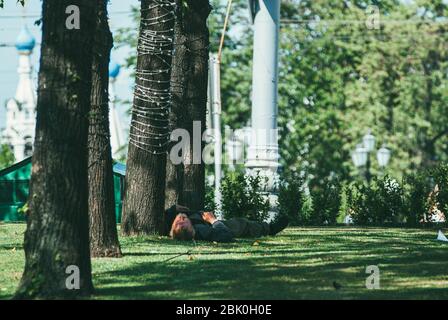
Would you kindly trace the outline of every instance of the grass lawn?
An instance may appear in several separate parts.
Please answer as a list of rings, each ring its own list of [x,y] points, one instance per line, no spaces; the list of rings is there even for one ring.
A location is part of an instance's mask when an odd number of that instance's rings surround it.
[[[253,240],[241,240],[233,244],[193,243],[175,242],[166,238],[150,237],[121,238],[122,249],[125,255],[122,259],[93,259],[93,275],[96,292],[93,299],[336,299],[448,299],[448,243],[436,242],[436,230],[377,228],[328,227],[324,228],[289,228],[277,236]],[[0,224],[0,299],[6,299],[11,297],[19,281],[24,263],[22,240],[25,224]],[[380,290],[368,290],[365,286],[367,265],[378,265],[381,273]],[[171,260],[166,260],[191,249],[191,255],[184,255]],[[343,286],[337,290],[333,285],[334,281]]]

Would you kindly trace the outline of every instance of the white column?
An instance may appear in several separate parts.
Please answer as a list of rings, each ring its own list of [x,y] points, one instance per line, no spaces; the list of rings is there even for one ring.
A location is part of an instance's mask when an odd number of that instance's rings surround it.
[[[277,171],[279,158],[278,151],[277,122],[278,69],[278,52],[279,32],[280,0],[256,0],[258,9],[255,13],[254,22],[253,73],[252,94],[252,104],[251,125],[252,129],[250,143],[248,151],[246,166],[249,170],[254,170],[258,171],[269,178],[273,178]]]

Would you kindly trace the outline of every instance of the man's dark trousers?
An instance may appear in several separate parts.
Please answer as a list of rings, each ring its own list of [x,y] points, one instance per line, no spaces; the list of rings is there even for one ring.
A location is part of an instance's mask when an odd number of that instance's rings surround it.
[[[227,220],[221,220],[233,233],[235,238],[254,238],[269,235],[269,225],[264,222],[257,222],[249,220],[245,218],[234,218]]]

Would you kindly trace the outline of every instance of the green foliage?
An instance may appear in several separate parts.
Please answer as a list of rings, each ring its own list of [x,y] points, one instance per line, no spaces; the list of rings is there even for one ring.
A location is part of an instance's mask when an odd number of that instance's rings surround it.
[[[351,188],[352,188],[350,183],[344,182],[341,187],[341,193],[340,204],[339,213],[337,221],[341,223],[344,222],[344,219],[346,216],[351,214],[351,210],[350,206],[351,200],[351,191],[350,193]]]
[[[11,165],[15,162],[15,159],[13,154],[9,146],[5,145],[0,145],[0,169],[2,169]]]
[[[279,216],[287,216],[290,222],[290,225],[305,225],[307,221],[307,217],[303,214],[305,213],[302,209],[306,200],[306,197],[303,191],[303,180],[298,173],[294,172],[290,172],[282,175],[281,174],[278,190],[279,188],[278,201]]]
[[[264,182],[259,175],[250,175],[237,172],[231,172],[226,175],[222,181],[221,189],[222,195],[222,209],[223,217],[226,219],[237,217],[244,217],[256,221],[264,221],[268,217],[269,205],[269,201],[263,197],[263,184]]]
[[[433,169],[433,173],[432,175],[434,182],[438,187],[439,191],[437,195],[436,200],[438,204],[438,209],[444,212],[446,217],[448,213],[448,164],[441,164]]]
[[[212,184],[208,183],[207,179],[206,181],[205,188],[205,196],[204,201],[205,205],[204,210],[207,211],[215,211],[216,209],[215,201],[214,196],[215,196],[214,192],[214,188]]]
[[[351,161],[350,154],[369,127],[377,138],[377,145],[386,144],[393,152],[388,168],[389,174],[400,180],[402,176],[432,166],[435,162],[448,159],[448,142],[446,129],[448,97],[446,93],[448,61],[448,48],[444,45],[448,40],[444,27],[436,22],[446,16],[446,4],[435,5],[435,1],[420,1],[418,6],[407,2],[388,0],[374,3],[380,10],[382,24],[380,30],[367,29],[365,25],[367,3],[363,1],[332,3],[317,1],[291,1],[282,3],[281,13],[283,21],[292,21],[281,23],[279,62],[279,139],[282,165],[287,169],[305,173],[307,182],[315,184],[330,176],[335,176],[341,181],[349,181],[358,174]],[[222,68],[222,101],[224,122],[234,128],[246,125],[250,117],[250,107],[252,48],[253,33],[248,19],[246,1],[236,1],[241,6],[232,14],[223,53]],[[212,14],[210,26],[213,41],[219,35],[224,8],[220,6]],[[381,172],[376,161],[372,161],[372,174],[377,175]]]
[[[332,225],[336,224],[341,204],[342,185],[338,180],[325,179],[323,183],[313,187],[310,191],[312,206],[309,218],[309,222],[313,225],[321,225],[325,224]]]
[[[22,214],[23,215],[27,215],[29,211],[29,209],[28,202],[26,202],[23,206],[18,209],[18,213]]]
[[[404,199],[404,191],[401,185],[395,180],[386,175],[384,178],[375,178],[370,184],[358,183],[352,184],[350,199],[351,214],[355,223],[361,225],[375,225],[396,224],[402,221],[404,213],[405,204]]]
[[[418,172],[416,173],[410,174],[404,177],[405,201],[405,208],[404,212],[406,224],[410,226],[417,226],[419,222],[423,219],[425,211],[426,213],[429,209],[428,196],[431,192],[430,181],[430,177],[424,173]]]
[[[385,143],[393,154],[387,172],[399,181],[404,177],[420,172],[448,159],[448,131],[446,127],[448,120],[448,97],[446,90],[448,83],[448,35],[442,22],[448,14],[447,4],[437,0],[405,1],[393,0],[375,1],[371,3],[380,7],[380,29],[367,29],[365,23],[367,17],[366,8],[370,3],[360,0],[331,3],[323,1],[293,0],[282,2],[279,56],[279,82],[278,120],[281,161],[285,170],[303,172],[305,181],[308,185],[320,185],[326,178],[334,177],[343,182],[350,182],[358,173],[349,156],[369,127],[376,137],[378,146]],[[222,55],[221,72],[222,119],[224,123],[235,129],[246,125],[250,122],[253,33],[246,0],[234,0]],[[210,51],[216,53],[222,30],[227,3],[217,0],[211,0],[213,10],[208,21],[210,32]],[[136,47],[138,29],[135,25],[121,30],[116,38],[117,45]],[[371,171],[374,177],[380,173],[377,161],[372,161]],[[128,57],[127,66],[133,70],[136,62],[135,54]],[[139,18],[138,10],[134,9],[136,25]]]

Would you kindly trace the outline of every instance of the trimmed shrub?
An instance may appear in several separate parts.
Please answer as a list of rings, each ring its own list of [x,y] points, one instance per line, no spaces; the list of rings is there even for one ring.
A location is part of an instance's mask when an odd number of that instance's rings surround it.
[[[214,197],[215,195],[214,190],[215,192],[213,185],[211,184],[206,180],[205,186],[205,190],[204,205],[205,206],[204,210],[207,211],[215,211],[216,209],[215,201]]]
[[[445,218],[448,211],[448,164],[441,164],[432,170],[432,176],[436,186],[438,184],[439,191],[437,195],[436,200],[438,204],[438,209],[445,213]]]
[[[404,222],[409,226],[417,226],[421,220],[423,220],[425,214],[429,209],[428,196],[431,191],[428,174],[423,173],[418,173],[405,176],[403,180],[405,196]]]
[[[325,179],[321,185],[313,187],[310,191],[312,206],[309,218],[309,223],[315,225],[332,225],[336,224],[341,204],[341,197],[342,185],[338,180]]]
[[[403,189],[397,181],[387,176],[375,179],[368,185],[361,183],[353,183],[349,198],[352,215],[355,224],[366,225],[373,225],[394,224],[398,223],[402,220],[404,211],[404,193]]]
[[[237,217],[242,217],[261,222],[268,218],[268,212],[270,207],[268,199],[263,196],[263,183],[262,178],[258,175],[248,175],[236,172],[231,172],[226,175],[222,181],[221,189],[222,195],[222,208],[223,217],[226,219]]]
[[[307,223],[308,219],[303,208],[306,197],[303,191],[303,180],[298,173],[294,172],[289,172],[281,175],[278,188],[279,192],[278,197],[278,202],[279,216],[287,216],[289,220],[291,225],[303,225]]]

